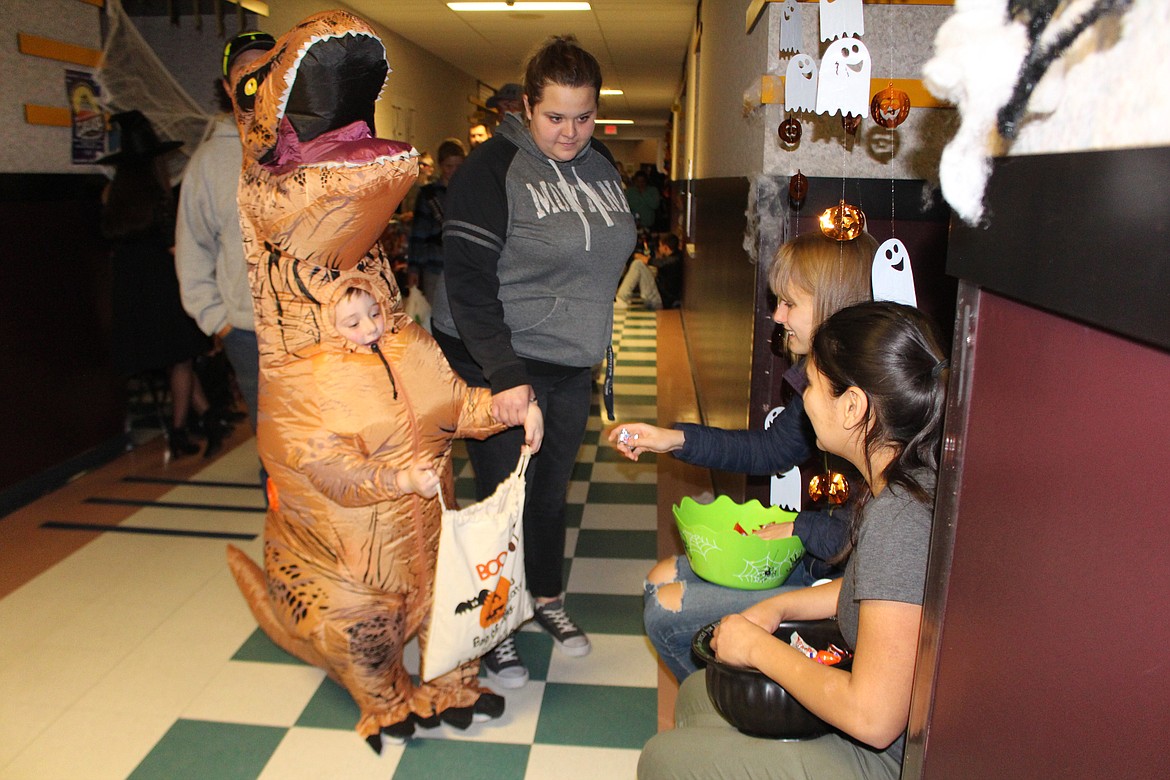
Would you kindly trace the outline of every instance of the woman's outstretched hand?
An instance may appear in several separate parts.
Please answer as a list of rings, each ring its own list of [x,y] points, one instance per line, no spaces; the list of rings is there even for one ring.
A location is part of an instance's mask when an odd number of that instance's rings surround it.
[[[661,428],[643,423],[625,423],[617,425],[609,431],[607,439],[622,455],[636,462],[643,452],[666,453],[681,449],[686,440],[682,431]]]

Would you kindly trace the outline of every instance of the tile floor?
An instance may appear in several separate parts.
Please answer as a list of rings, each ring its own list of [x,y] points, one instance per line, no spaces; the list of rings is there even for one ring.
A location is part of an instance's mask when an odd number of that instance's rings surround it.
[[[656,729],[657,663],[641,627],[641,581],[655,557],[656,474],[653,457],[633,464],[598,442],[603,420],[594,413],[570,489],[566,607],[593,638],[593,653],[576,660],[555,653],[549,636],[529,625],[518,638],[533,680],[519,691],[508,691],[505,717],[459,732],[447,726],[422,731],[404,747],[387,746],[376,756],[353,730],[358,711],[346,693],[321,673],[278,650],[257,628],[224,564],[224,546],[229,540],[260,560],[263,513],[253,441],[246,437],[222,456],[180,480],[141,460],[119,465],[124,474],[115,481],[88,481],[86,477],[20,511],[36,522],[14,542],[7,518],[0,519],[0,545],[22,544],[21,558],[79,535],[83,541],[0,598],[0,777],[6,780],[288,778],[467,778],[518,779],[632,778],[640,748]],[[619,419],[655,420],[655,315],[631,308],[615,317],[615,394]],[[456,492],[467,501],[473,494],[469,466],[460,458]]]

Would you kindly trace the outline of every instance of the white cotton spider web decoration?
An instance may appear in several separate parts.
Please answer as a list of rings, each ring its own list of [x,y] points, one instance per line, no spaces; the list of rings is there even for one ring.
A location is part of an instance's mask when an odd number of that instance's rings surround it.
[[[177,153],[168,155],[166,161],[172,185],[177,183],[188,160],[198,146],[207,129],[215,120],[177,82],[138,31],[118,0],[107,0],[106,5],[109,31],[103,51],[102,62],[94,75],[101,88],[103,105],[110,113],[137,109],[145,115],[161,140],[179,140],[185,144]]]

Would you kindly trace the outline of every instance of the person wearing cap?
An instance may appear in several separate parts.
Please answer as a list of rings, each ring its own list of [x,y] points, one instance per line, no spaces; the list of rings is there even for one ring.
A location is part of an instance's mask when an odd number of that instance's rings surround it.
[[[517,83],[506,83],[486,101],[486,106],[498,112],[501,120],[508,114],[514,114],[523,121],[524,104],[523,99],[523,87]]]
[[[223,346],[245,400],[253,430],[256,425],[258,377],[258,351],[251,294],[239,222],[237,192],[242,162],[242,149],[237,126],[230,112],[230,99],[226,104],[228,113],[218,115],[186,167],[182,184],[176,228],[175,264],[180,283],[183,306],[203,331]],[[225,45],[219,82],[225,97],[230,96],[232,78],[276,45],[273,36],[253,30],[236,35]]]

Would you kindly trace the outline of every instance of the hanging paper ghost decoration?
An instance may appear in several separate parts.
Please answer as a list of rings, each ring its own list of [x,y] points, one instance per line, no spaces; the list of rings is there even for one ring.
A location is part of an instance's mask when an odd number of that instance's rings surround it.
[[[871,66],[870,55],[864,43],[857,38],[842,38],[827,47],[819,72],[816,101],[816,113],[831,115],[835,113],[862,115],[868,112]]]
[[[789,511],[800,511],[802,495],[802,480],[799,468],[794,467],[785,472],[773,475],[770,480],[770,505],[781,507]],[[784,410],[785,406],[778,406],[770,411],[765,419],[764,425],[765,429],[770,428],[774,421]]]
[[[864,21],[862,0],[820,0],[819,7],[820,41],[828,41],[844,36],[864,36]]]
[[[803,34],[802,17],[795,0],[786,0],[781,10],[779,51],[796,53],[800,50],[803,40]]]
[[[907,118],[911,107],[910,99],[906,92],[895,88],[891,84],[886,88],[876,93],[871,101],[870,114],[874,121],[881,126],[890,129],[897,127]]]
[[[912,268],[907,248],[898,238],[891,238],[880,245],[873,260],[871,276],[872,290],[874,300],[890,301],[916,307],[917,303]]]
[[[803,53],[797,55],[790,60],[787,66],[785,80],[785,107],[787,111],[816,111],[818,88],[818,73],[816,64],[812,57]]]

